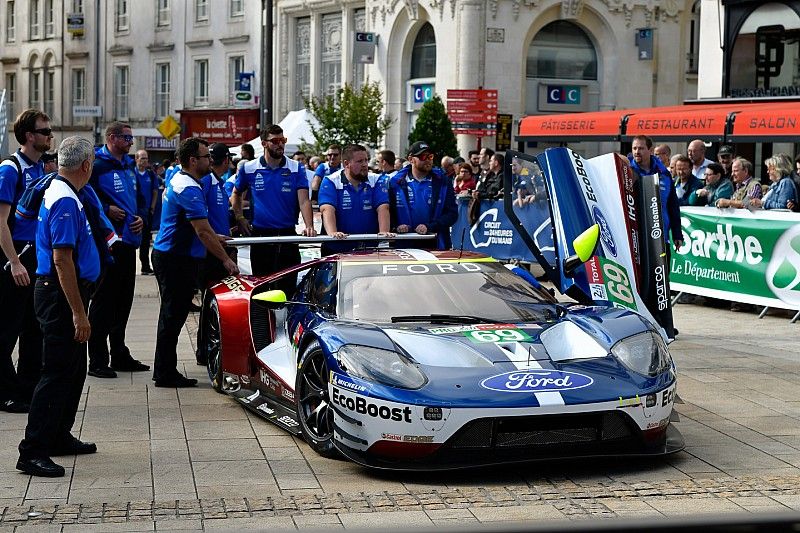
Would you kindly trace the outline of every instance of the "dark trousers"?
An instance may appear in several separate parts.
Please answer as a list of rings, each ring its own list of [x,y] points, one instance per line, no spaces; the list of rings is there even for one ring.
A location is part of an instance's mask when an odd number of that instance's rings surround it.
[[[299,244],[268,244],[266,245],[252,245],[250,251],[251,266],[254,275],[263,276],[300,264]],[[276,236],[297,236],[296,231],[294,227],[278,229],[254,229],[252,234],[257,237]],[[285,277],[274,285],[276,289],[283,290],[286,294],[287,298],[291,298],[296,289],[297,276],[295,274]]]
[[[150,248],[152,239],[151,226],[149,221],[145,220],[144,226],[142,230],[142,237],[141,244],[139,248],[139,258],[142,272],[151,270],[150,255]]]
[[[86,375],[86,344],[75,342],[72,311],[56,278],[38,278],[34,291],[34,305],[43,333],[43,365],[40,379],[33,394],[24,438],[19,446],[20,458],[26,459],[47,457],[52,447],[71,441],[70,432],[75,420]],[[87,287],[82,287],[80,292],[85,310],[88,303],[89,291]]]
[[[154,250],[152,255],[153,265],[161,299],[156,342],[153,379],[157,381],[172,379],[178,375],[177,364],[177,346],[181,330],[188,316],[194,292],[197,285],[199,273],[203,260]]]
[[[109,366],[109,354],[112,363],[116,361],[124,361],[131,356],[125,342],[126,328],[134,297],[136,248],[128,244],[118,242],[113,245],[112,252],[114,263],[109,265],[92,298],[89,310],[89,318],[92,328],[89,344],[89,368],[104,368]]]
[[[0,271],[0,401],[15,400],[29,402],[39,378],[42,362],[42,334],[35,314],[33,297],[37,263],[35,245],[31,247],[19,257],[30,277],[30,284],[25,287],[16,286],[10,269]],[[18,363],[16,371],[11,356],[19,339]],[[18,254],[23,248],[26,242],[13,242]],[[8,262],[4,255],[0,252],[0,270]]]

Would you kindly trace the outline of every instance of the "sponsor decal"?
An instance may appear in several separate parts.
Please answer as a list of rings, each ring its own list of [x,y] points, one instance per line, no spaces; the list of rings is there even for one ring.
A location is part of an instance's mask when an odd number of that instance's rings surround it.
[[[608,301],[616,305],[630,309],[637,310],[637,305],[635,299],[632,285],[626,269],[611,259],[595,256],[586,263],[589,282],[590,292],[593,299],[598,300]]]
[[[484,388],[501,392],[524,393],[555,392],[573,390],[590,386],[593,382],[593,378],[579,373],[541,369],[536,370],[514,371],[496,375],[485,379],[479,384]]]
[[[429,443],[433,442],[433,436],[421,435],[403,435],[403,442],[414,443]]]
[[[469,331],[462,333],[466,338],[472,342],[477,343],[486,343],[524,341],[528,341],[532,338],[523,331],[518,329],[496,329],[494,330],[482,330]]]
[[[448,334],[482,330],[505,329],[515,329],[519,326],[512,324],[483,324],[481,325],[475,325],[455,326],[436,328],[432,328],[427,331],[433,334]]]
[[[242,384],[247,385],[250,383],[250,377],[246,375],[240,375],[240,380]]]
[[[295,396],[294,392],[291,391],[284,387],[282,387],[281,393],[283,397],[291,401],[295,401]]]
[[[283,424],[288,427],[296,427],[300,424],[299,423],[288,415],[285,415],[277,419],[277,421]]]
[[[265,403],[264,403],[257,406],[256,409],[263,412],[268,415],[273,415],[275,412],[275,410],[271,408]]]
[[[233,276],[225,277],[221,281],[229,290],[234,291],[246,291],[245,287],[241,280]]]
[[[448,272],[448,273],[481,272],[484,270],[481,264],[473,262],[469,263],[421,263],[399,264],[393,263],[382,264],[382,274],[404,275],[405,274],[436,274]]]
[[[800,224],[783,233],[776,243],[771,259],[767,266],[765,274],[767,285],[774,295],[781,300],[796,306],[800,305]],[[753,240],[754,237],[747,237]]]
[[[669,305],[669,298],[667,292],[667,287],[665,275],[665,267],[663,264],[657,266],[654,271],[656,292],[657,306],[660,311],[666,310]]]
[[[260,393],[257,389],[254,393],[249,396],[248,396],[239,400],[245,403],[250,403],[257,399],[260,395]]]
[[[333,387],[332,403],[352,412],[376,418],[398,422],[411,423],[411,407],[407,406],[403,407],[392,407],[385,405],[380,405],[371,402],[362,396],[358,396],[352,397],[342,393],[338,388]]]
[[[605,248],[612,256],[617,257],[617,248],[614,242],[611,229],[604,215],[597,205],[593,205],[593,218],[600,228],[600,238]]]
[[[656,422],[651,422],[647,424],[646,429],[650,430],[651,429],[657,429],[666,426],[669,422],[669,417],[668,417]]]
[[[442,408],[438,407],[425,407],[423,412],[423,416],[425,420],[434,421],[439,421],[443,419],[443,412]]]
[[[387,433],[381,433],[381,438],[385,440],[396,441],[402,441],[403,439],[402,435]]]
[[[349,378],[335,373],[331,370],[330,375],[330,382],[335,386],[346,389],[361,394],[368,395],[369,388],[366,386],[355,382]]]
[[[291,344],[296,347],[299,345],[299,341],[303,333],[304,329],[302,323],[298,323],[298,325],[293,335],[291,340]]]
[[[660,239],[662,235],[659,199],[657,196],[653,196],[650,200],[649,210],[651,214],[652,226],[650,234],[653,240]]]
[[[571,152],[573,159],[573,165],[577,175],[580,176],[583,189],[588,200],[593,202],[597,202],[597,197],[592,187],[591,182],[587,174],[583,160],[577,152],[573,151]]]
[[[672,386],[671,388],[666,389],[662,392],[662,396],[661,407],[665,407],[674,401],[675,392],[676,388]]]
[[[507,228],[502,228],[503,221],[498,219],[498,208],[491,208],[482,213],[470,231],[470,240],[474,248],[478,248],[487,247],[493,245],[511,245],[513,238],[513,229]]]

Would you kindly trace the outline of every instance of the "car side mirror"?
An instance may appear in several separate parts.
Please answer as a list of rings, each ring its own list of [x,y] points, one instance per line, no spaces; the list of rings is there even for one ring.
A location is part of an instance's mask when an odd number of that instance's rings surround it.
[[[251,299],[267,303],[268,307],[278,309],[287,303],[286,295],[284,291],[275,289],[277,290],[270,290],[254,295]]]
[[[594,253],[599,239],[599,224],[594,224],[579,235],[573,241],[573,247],[576,253],[565,260],[563,264],[563,268],[564,272],[567,276],[571,276],[578,267],[590,259]]]

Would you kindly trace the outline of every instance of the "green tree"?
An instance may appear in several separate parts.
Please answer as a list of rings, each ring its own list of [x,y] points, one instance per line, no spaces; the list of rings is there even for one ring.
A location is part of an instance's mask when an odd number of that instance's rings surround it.
[[[358,90],[346,84],[338,90],[334,96],[313,97],[304,100],[306,107],[318,122],[318,126],[310,123],[315,142],[303,144],[303,149],[315,153],[322,153],[330,144],[338,144],[343,147],[349,144],[364,144],[374,149],[378,147],[387,130],[395,120],[384,115],[383,94],[377,82],[367,82]]]
[[[436,155],[436,162],[444,155],[454,157],[458,156],[457,141],[452,129],[452,124],[448,116],[444,105],[440,97],[436,95],[430,100],[425,102],[421,108],[413,129],[408,135],[409,145],[419,141],[427,142]]]

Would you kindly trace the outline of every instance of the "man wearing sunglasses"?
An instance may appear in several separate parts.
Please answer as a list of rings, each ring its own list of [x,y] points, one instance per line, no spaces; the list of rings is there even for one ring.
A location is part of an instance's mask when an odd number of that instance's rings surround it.
[[[339,145],[333,144],[328,147],[326,154],[325,154],[327,161],[319,164],[316,169],[312,180],[310,184],[310,192],[312,200],[316,201],[321,183],[323,178],[341,170],[341,149]]]
[[[36,109],[27,109],[16,118],[13,127],[15,137],[21,146],[18,151],[0,164],[0,248],[3,252],[0,258],[0,337],[0,410],[15,413],[27,412],[34,387],[38,381],[42,355],[42,337],[33,307],[34,277],[37,265],[35,244],[37,219],[15,219],[16,206],[25,188],[44,174],[44,166],[41,160],[42,155],[50,149],[53,136],[48,115]],[[19,342],[18,366],[15,372],[12,356],[18,338]]]
[[[244,235],[263,236],[285,236],[297,234],[295,228],[299,212],[302,216],[305,226],[302,235],[315,236],[311,203],[309,199],[308,182],[303,165],[284,156],[285,140],[281,126],[271,125],[260,133],[265,154],[257,159],[247,162],[239,168],[230,201],[240,230]],[[250,254],[253,275],[265,275],[300,263],[299,245],[295,244],[253,245]],[[242,196],[248,189],[250,194],[253,217],[252,224],[243,214]],[[290,275],[276,286],[291,297],[296,287]]]
[[[457,219],[458,213],[453,188],[449,180],[440,168],[433,168],[434,153],[426,142],[418,141],[411,145],[408,154],[410,164],[399,170],[388,182],[388,192],[392,227],[399,233],[406,233],[413,231],[419,234],[437,234],[437,239],[426,246],[434,249],[445,250],[451,248],[450,229]]]
[[[89,342],[89,375],[101,378],[115,378],[117,371],[148,371],[150,367],[133,358],[125,342],[125,334],[134,294],[136,267],[136,254],[141,242],[144,220],[139,216],[138,191],[134,159],[128,154],[133,143],[133,137],[130,125],[113,121],[105,130],[106,144],[97,149],[90,182],[102,202],[104,210],[120,238],[111,248],[114,261],[106,269],[92,298],[89,313],[92,330]]]

